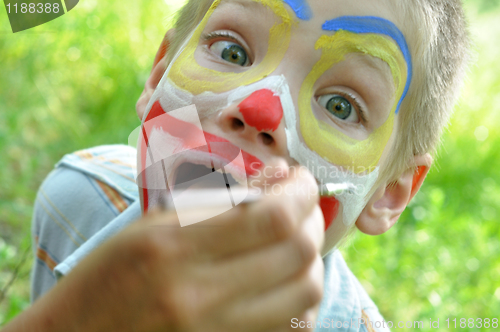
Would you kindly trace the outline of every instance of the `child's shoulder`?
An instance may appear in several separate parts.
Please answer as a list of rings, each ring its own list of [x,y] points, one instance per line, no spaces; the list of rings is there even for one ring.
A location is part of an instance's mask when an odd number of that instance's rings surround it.
[[[32,286],[32,301],[55,285],[54,268],[68,257],[104,227],[139,199],[137,187],[135,183],[135,164],[136,152],[134,148],[123,145],[107,145],[78,151],[65,155],[56,165],[55,169],[49,174],[39,189],[35,203],[32,224],[32,231],[37,261],[33,271]]]
[[[125,198],[134,201],[138,198],[137,186],[135,181],[136,175],[136,149],[132,147],[124,145],[105,145],[81,150],[65,155],[56,165],[56,169],[68,169],[81,174],[93,181],[100,187],[104,186],[109,187]]]
[[[55,169],[50,173],[39,188],[35,208],[40,207],[44,208],[39,210],[53,216],[61,215],[61,220],[66,221],[71,218],[84,220],[90,214],[109,214],[110,218],[118,215],[139,198],[138,188],[135,181],[136,175],[136,150],[130,146],[120,145],[106,145],[77,151],[66,155],[55,165]]]

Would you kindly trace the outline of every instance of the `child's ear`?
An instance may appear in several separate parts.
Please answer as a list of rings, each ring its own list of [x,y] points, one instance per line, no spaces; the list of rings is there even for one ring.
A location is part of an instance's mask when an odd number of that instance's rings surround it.
[[[413,162],[416,167],[410,168],[399,177],[399,179],[389,184],[384,184],[380,186],[371,198],[359,217],[356,223],[357,228],[364,233],[371,235],[376,235],[383,234],[394,225],[410,201],[419,190],[429,170],[432,163],[432,157],[428,154],[419,156],[415,156]]]
[[[156,54],[151,72],[145,84],[145,87],[139,99],[136,104],[136,110],[138,117],[142,120],[146,107],[153,93],[160,81],[163,76],[167,67],[166,59],[166,55],[174,34],[175,33],[174,29],[170,29],[166,33]]]

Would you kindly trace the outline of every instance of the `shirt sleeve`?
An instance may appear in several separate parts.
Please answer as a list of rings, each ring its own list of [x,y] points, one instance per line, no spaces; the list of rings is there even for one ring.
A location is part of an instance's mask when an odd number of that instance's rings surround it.
[[[130,208],[138,199],[137,187],[134,180],[135,176],[135,149],[121,145],[110,145],[84,150],[65,156],[43,182],[37,194],[32,221],[32,236],[35,261],[32,269],[31,284],[31,298],[32,302],[42,295],[55,285],[56,279],[54,272],[55,267],[67,258],[113,220]],[[138,214],[130,216],[136,219]]]
[[[375,305],[345,262],[339,250],[336,250],[323,259],[325,268],[324,293],[317,320],[315,323],[315,332],[326,331],[361,332],[385,332],[390,330],[384,324],[383,318]]]

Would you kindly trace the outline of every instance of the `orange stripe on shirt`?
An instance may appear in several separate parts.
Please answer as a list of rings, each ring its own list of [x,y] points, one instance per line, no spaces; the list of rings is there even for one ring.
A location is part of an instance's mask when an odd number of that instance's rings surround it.
[[[53,270],[57,265],[57,264],[49,255],[46,251],[39,247],[38,246],[36,254],[37,258],[44,262],[49,268],[51,270]]]
[[[364,324],[368,332],[376,332],[376,331],[373,326],[374,324],[375,323],[371,321],[369,317],[365,311],[366,310],[362,310],[362,319],[363,319],[365,323]]]
[[[98,180],[96,180],[96,181],[100,187],[109,199],[120,213],[124,211],[128,206],[127,202],[123,199],[117,191],[111,187]]]
[[[100,156],[95,156],[89,152],[85,150],[81,150],[74,153],[76,155],[83,159],[96,159],[115,164],[123,166],[134,169],[136,168],[136,165],[129,164],[122,161],[118,159],[108,159],[104,157]]]
[[[101,156],[95,158],[101,160],[108,162],[119,165],[134,169],[137,167],[134,165],[129,164],[121,161],[122,160],[114,159],[107,159]]]
[[[87,159],[91,159],[95,157],[89,152],[85,150],[81,150],[74,153],[74,154],[82,158]]]
[[[121,176],[130,181],[135,183],[135,180],[132,178],[122,173],[118,172],[113,169],[95,161],[89,161],[97,165],[100,167],[104,168],[112,172]]]

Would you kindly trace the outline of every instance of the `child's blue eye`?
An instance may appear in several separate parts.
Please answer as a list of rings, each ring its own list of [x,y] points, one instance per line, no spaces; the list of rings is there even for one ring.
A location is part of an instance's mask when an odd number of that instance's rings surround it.
[[[209,48],[223,59],[229,62],[240,66],[244,66],[248,65],[249,61],[246,51],[242,47],[235,43],[227,41],[217,41]]]
[[[329,95],[324,95],[318,98],[318,103],[327,109],[327,111],[337,118],[351,122],[358,122],[358,118],[357,113],[353,108],[354,108],[350,101],[344,97],[340,95],[334,94],[327,94]]]

